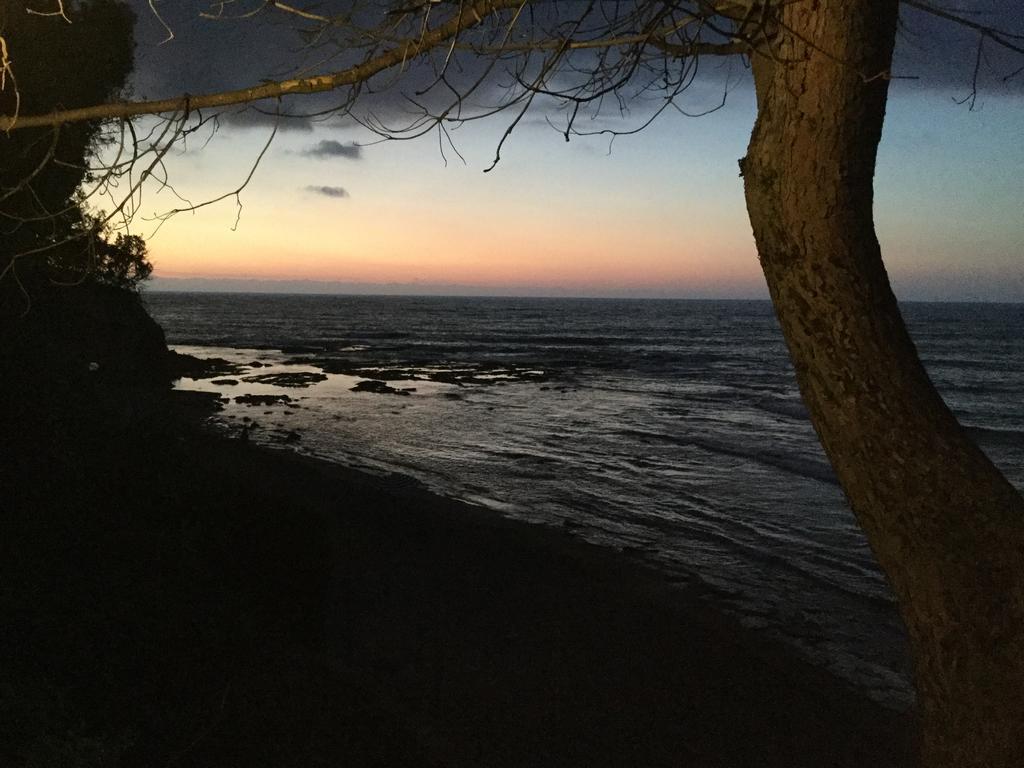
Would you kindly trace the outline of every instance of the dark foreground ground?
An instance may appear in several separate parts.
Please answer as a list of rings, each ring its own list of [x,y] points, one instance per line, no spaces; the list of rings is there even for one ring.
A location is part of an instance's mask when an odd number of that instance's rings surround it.
[[[486,513],[432,496],[401,480],[374,478],[200,433],[175,409],[151,403],[129,421],[107,418],[104,426],[50,430],[46,445],[9,431],[0,460],[0,766],[900,766],[912,764],[913,727],[908,718],[883,710],[714,612],[684,589],[636,566],[627,557],[586,546],[561,533],[495,519]],[[7,430],[16,430],[18,404],[7,403]]]

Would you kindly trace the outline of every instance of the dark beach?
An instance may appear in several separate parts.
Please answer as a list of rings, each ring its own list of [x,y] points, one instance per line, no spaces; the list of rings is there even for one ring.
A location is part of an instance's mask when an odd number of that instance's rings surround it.
[[[913,716],[891,712],[713,609],[691,586],[671,583],[622,554],[586,545],[565,532],[517,523],[428,493],[403,478],[371,476],[200,430],[203,407],[160,386],[120,382],[97,388],[83,375],[57,387],[26,375],[6,383],[2,488],[0,765],[276,766],[904,766],[913,764]]]

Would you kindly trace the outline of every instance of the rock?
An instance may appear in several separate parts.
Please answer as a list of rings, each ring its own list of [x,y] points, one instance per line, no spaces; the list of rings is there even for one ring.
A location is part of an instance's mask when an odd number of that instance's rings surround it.
[[[171,378],[175,380],[185,377],[195,379],[207,379],[227,375],[237,375],[243,371],[245,367],[220,358],[198,358],[190,355],[169,351],[166,355],[166,366],[170,373]]]
[[[265,406],[290,402],[291,398],[287,395],[264,395],[246,394],[234,398],[236,403],[252,406],[260,405]]]
[[[438,372],[430,375],[430,379],[435,382],[453,384],[460,387],[464,386],[463,380],[456,372]]]
[[[244,377],[243,381],[283,387],[296,388],[304,388],[328,378],[326,374],[313,372],[298,372],[292,373],[261,374]]]
[[[224,378],[226,379],[215,379],[210,382],[212,384],[222,386],[229,386],[236,385],[239,383],[237,379]]]
[[[368,367],[355,365],[345,360],[332,359],[319,362],[318,366],[328,373],[342,374],[381,381],[392,381],[417,380],[421,378],[414,370],[402,368],[389,369],[376,367]]]
[[[223,409],[225,400],[215,393],[181,390],[173,390],[170,394],[171,401],[180,411],[197,415],[209,414]]]
[[[136,423],[162,418],[171,384],[166,365],[167,350],[163,330],[148,316],[138,295],[124,290],[85,282],[73,286],[55,285],[33,280],[33,271],[25,269],[25,287],[12,280],[0,281],[0,432],[5,442],[0,461],[6,465],[12,452],[36,452],[69,457],[70,445],[93,440],[115,443]],[[22,290],[28,290],[32,303],[26,304]]]
[[[368,392],[380,394],[389,394],[409,396],[410,392],[406,390],[397,389],[377,380],[365,380],[358,383],[350,390],[356,392]]]
[[[137,294],[107,286],[84,283],[74,286],[33,286],[32,303],[27,309],[19,304],[10,317],[0,312],[0,372],[6,375],[37,370],[49,379],[65,381],[73,387],[83,384],[91,374],[110,384],[166,388],[169,383],[164,363],[167,352],[163,331],[147,314]],[[89,371],[90,363],[96,363],[95,370]]]

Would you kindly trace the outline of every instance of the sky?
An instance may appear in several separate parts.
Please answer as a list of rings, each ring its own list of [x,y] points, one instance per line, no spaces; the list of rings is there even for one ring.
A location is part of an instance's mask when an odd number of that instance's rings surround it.
[[[186,152],[173,152],[166,162],[175,190],[147,188],[134,230],[148,239],[156,276],[150,289],[310,291],[314,292],[728,298],[767,297],[745,211],[737,160],[744,155],[754,118],[754,98],[749,76],[738,66],[712,68],[679,102],[689,112],[717,105],[727,84],[726,106],[710,115],[689,118],[671,109],[642,132],[631,136],[574,136],[569,142],[544,119],[564,123],[564,114],[550,109],[527,114],[501,149],[501,161],[487,173],[510,116],[463,125],[451,137],[463,160],[435,132],[414,141],[384,141],[350,120],[295,121],[277,135],[237,202],[234,197],[192,213],[182,213],[157,226],[156,214],[182,205],[175,193],[196,202],[220,196],[240,186],[268,138],[270,127],[251,113],[225,120],[205,146],[196,136]],[[1024,301],[1024,143],[1018,139],[1024,120],[1024,90],[989,77],[972,110],[955,101],[969,94],[971,54],[955,58],[968,67],[950,65],[949,43],[927,30],[903,42],[897,62],[907,72],[927,78],[893,82],[876,177],[876,225],[896,294],[902,299]],[[228,87],[253,81],[253,40],[270,40],[268,31],[214,28],[171,19],[177,37],[157,46],[164,32],[140,11],[136,94],[144,97]],[[404,115],[401,99],[382,99],[374,107],[396,122]],[[636,103],[621,128],[642,122],[650,106]],[[603,118],[590,123],[596,130],[614,124]],[[974,42],[954,39],[966,52]]]

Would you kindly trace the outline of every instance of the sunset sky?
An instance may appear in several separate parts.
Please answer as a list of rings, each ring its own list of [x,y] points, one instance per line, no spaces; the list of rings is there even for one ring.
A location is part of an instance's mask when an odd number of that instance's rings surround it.
[[[372,133],[337,118],[280,132],[241,198],[244,207],[236,230],[234,199],[167,221],[149,241],[156,277],[153,288],[233,288],[362,292],[695,297],[766,297],[746,216],[736,160],[744,155],[755,113],[750,77],[736,67],[725,109],[697,119],[668,112],[640,135],[618,137],[610,148],[608,136],[575,137],[568,143],[538,115],[526,117],[503,148],[501,163],[485,174],[509,117],[464,126],[452,135],[465,164],[448,147],[442,158],[436,132],[416,141],[375,143]],[[1019,89],[993,88],[982,94],[973,112],[953,101],[967,93],[967,84],[950,78],[934,85],[894,82],[877,171],[876,214],[879,235],[897,294],[903,298],[1024,301],[1024,145],[1019,138],[1024,121],[1024,100]],[[197,141],[167,164],[177,192],[196,202],[223,194],[241,184],[269,134],[269,127],[226,123],[205,148]],[[694,88],[682,104],[697,111],[720,100],[722,75],[717,72],[706,86]],[[146,57],[148,27],[140,24],[140,95],[147,95],[147,77],[168,47]],[[181,205],[171,192],[148,190],[141,211],[144,217]],[[156,223],[139,219],[135,230],[148,238]]]

